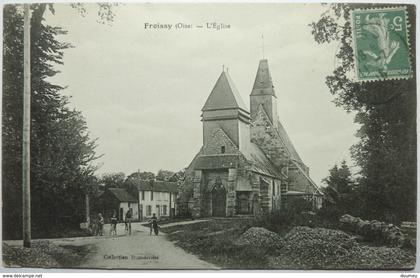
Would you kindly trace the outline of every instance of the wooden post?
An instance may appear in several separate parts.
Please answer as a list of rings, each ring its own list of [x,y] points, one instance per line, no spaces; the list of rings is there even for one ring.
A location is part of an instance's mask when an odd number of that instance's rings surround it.
[[[30,190],[30,134],[31,112],[31,78],[30,55],[30,4],[24,4],[24,76],[23,107],[23,123],[22,146],[22,197],[23,205],[22,209],[23,231],[23,247],[31,247],[31,213]]]
[[[90,221],[90,209],[89,198],[89,194],[87,193],[85,194],[85,198],[86,214],[86,222],[89,227]]]

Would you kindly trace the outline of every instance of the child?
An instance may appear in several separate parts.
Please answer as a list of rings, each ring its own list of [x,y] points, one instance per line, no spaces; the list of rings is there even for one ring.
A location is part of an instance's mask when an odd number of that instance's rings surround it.
[[[112,235],[114,235],[112,234],[117,235],[116,227],[118,222],[117,216],[115,210],[111,218],[111,230],[110,234]]]

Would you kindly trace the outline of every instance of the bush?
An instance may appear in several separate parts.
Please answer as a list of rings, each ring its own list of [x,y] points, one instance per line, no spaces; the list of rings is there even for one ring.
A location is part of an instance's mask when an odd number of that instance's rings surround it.
[[[261,215],[255,218],[253,222],[252,226],[259,227],[263,227],[269,230],[283,235],[289,231],[291,227],[295,226],[300,225],[312,226],[317,223],[315,213],[311,212],[312,204],[308,201],[302,198],[292,198],[288,200],[287,206],[284,210],[275,211],[269,214]]]

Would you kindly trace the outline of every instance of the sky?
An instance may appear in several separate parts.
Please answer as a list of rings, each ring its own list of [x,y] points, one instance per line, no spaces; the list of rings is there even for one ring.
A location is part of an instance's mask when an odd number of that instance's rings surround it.
[[[264,56],[268,61],[277,97],[279,117],[295,147],[306,165],[310,167],[310,175],[316,183],[321,184],[321,180],[327,176],[329,168],[345,159],[350,162],[349,147],[358,141],[354,134],[358,127],[353,121],[354,117],[332,103],[333,98],[325,83],[325,77],[334,71],[337,44],[319,45],[314,41],[308,24],[318,19],[325,8],[318,4],[203,4],[127,4],[114,7],[115,18],[111,25],[97,23],[97,7],[93,4],[86,5],[87,13],[84,18],[66,4],[55,4],[56,15],[47,14],[45,23],[63,28],[69,32],[58,39],[71,43],[74,47],[65,51],[64,64],[57,67],[61,72],[50,81],[67,87],[62,93],[70,97],[70,106],[82,111],[93,139],[98,138],[97,154],[105,154],[97,163],[101,165],[97,173],[123,172],[127,175],[137,170],[157,172],[160,168],[176,171],[188,166],[202,144],[201,110],[224,66],[228,71],[245,103],[249,106],[249,97],[255,77],[259,60]],[[145,29],[145,24],[173,24],[171,29]],[[218,23],[231,28],[214,29],[207,28],[207,23]],[[174,29],[177,23],[195,26],[188,29]]]

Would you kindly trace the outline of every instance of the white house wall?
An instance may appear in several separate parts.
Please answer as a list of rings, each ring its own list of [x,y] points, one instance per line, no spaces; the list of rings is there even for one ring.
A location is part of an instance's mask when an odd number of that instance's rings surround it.
[[[121,209],[122,207],[123,211],[123,219],[125,219],[125,215],[129,209],[131,207],[133,212],[132,219],[136,220],[140,219],[139,218],[138,204],[136,203],[121,202],[119,208]]]
[[[142,218],[149,218],[155,213],[157,217],[170,217],[170,208],[175,208],[176,194],[171,193],[167,192],[153,192],[153,200],[151,200],[151,191],[144,191],[144,199],[142,199],[142,191],[139,191],[139,203],[142,208]],[[151,213],[147,214],[147,206],[151,206]],[[164,205],[166,205],[166,214],[164,214]],[[159,206],[159,213],[157,210],[157,206]],[[169,203],[171,198],[171,204]],[[170,198],[170,194],[172,195]]]

